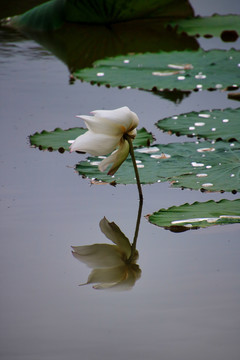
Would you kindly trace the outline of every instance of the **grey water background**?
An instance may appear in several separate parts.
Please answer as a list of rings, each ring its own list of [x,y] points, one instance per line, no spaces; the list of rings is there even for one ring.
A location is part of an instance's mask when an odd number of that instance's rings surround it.
[[[153,124],[161,118],[189,111],[240,106],[238,102],[227,99],[227,92],[205,92],[193,93],[179,104],[174,103],[149,93],[133,90],[98,87],[77,81],[73,86],[68,84],[68,71],[65,65],[32,40],[18,41],[16,34],[10,34],[0,29],[0,113],[1,119],[0,146],[1,178],[0,182],[1,230],[0,274],[1,280],[1,335],[0,358],[5,360],[76,360],[118,359],[181,360],[238,360],[240,355],[240,245],[238,224],[175,234],[152,225],[142,216],[137,246],[142,276],[129,292],[95,291],[90,285],[79,288],[78,284],[86,281],[90,270],[71,255],[71,245],[89,245],[95,243],[110,243],[100,231],[99,222],[104,216],[117,224],[129,239],[133,238],[138,207],[138,194],[135,186],[91,186],[89,181],[78,176],[74,171],[74,165],[86,155],[40,151],[29,147],[28,135],[44,129],[67,128],[82,125],[74,115],[86,114],[95,109],[111,109],[126,105],[139,115],[141,125],[153,132],[159,144],[183,140],[176,137],[161,133]],[[168,183],[143,186],[144,197],[143,216],[159,209],[188,202],[226,199],[236,199],[240,194],[206,194],[196,191],[172,189]],[[240,13],[238,1],[218,1],[216,9],[216,1],[191,1],[196,14],[207,15],[214,13]],[[239,42],[226,44],[217,39],[199,39],[202,48],[239,48]]]

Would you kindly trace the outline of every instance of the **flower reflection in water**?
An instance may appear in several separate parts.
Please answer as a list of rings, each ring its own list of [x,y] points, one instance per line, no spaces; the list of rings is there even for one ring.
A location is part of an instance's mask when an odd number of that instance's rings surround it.
[[[115,245],[109,244],[97,244],[82,246],[73,246],[73,256],[93,269],[90,274],[86,283],[80,284],[81,285],[94,284],[93,289],[103,289],[128,290],[132,288],[137,280],[141,277],[141,270],[138,264],[136,263],[138,259],[138,252],[136,249],[136,244],[139,230],[142,208],[142,201],[140,201],[133,243],[131,244],[129,240],[122,232],[118,226],[114,222],[110,222],[104,217],[99,224],[101,230],[108,239],[112,241]]]

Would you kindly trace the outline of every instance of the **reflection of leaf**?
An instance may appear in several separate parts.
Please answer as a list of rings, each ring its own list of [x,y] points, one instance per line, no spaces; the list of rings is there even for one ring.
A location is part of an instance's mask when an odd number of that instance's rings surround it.
[[[191,93],[191,91],[183,91],[175,89],[172,91],[167,90],[159,91],[153,91],[153,94],[156,95],[160,96],[164,99],[171,101],[172,101],[177,104],[181,103],[182,100],[188,97]]]
[[[240,15],[218,15],[216,14],[210,17],[200,17],[184,19],[180,19],[171,23],[171,25],[175,28],[176,26],[179,33],[184,32],[191,36],[199,35],[204,36],[208,35],[215,36],[219,36],[226,31],[234,31],[237,38],[240,33]]]
[[[239,92],[237,93],[230,93],[228,94],[228,98],[232,100],[236,100],[240,101],[240,93]]]
[[[141,270],[136,263],[138,259],[138,251],[132,247],[128,239],[114,222],[110,222],[104,217],[100,222],[100,228],[107,238],[111,240],[115,245],[105,244],[97,244],[81,246],[73,246],[73,256],[93,269],[88,278],[87,283],[80,285],[93,284],[97,284],[92,287],[96,289],[109,289],[128,290],[132,288],[141,275]]]
[[[193,11],[187,0],[148,0],[147,2],[144,0],[97,0],[93,1],[73,0],[67,0],[66,9],[66,20],[75,22],[94,23],[113,23],[135,19],[147,18],[183,17],[193,16]]]
[[[161,130],[166,131],[179,135],[184,135],[201,137],[206,139],[210,139],[230,141],[240,141],[240,120],[239,122],[240,114],[240,108],[236,109],[231,109],[217,110],[194,112],[183,114],[164,119],[159,121],[157,125]]]
[[[94,68],[84,69],[75,73],[75,76],[82,80],[99,84],[108,84],[112,86],[127,86],[149,90],[178,89],[182,90],[205,89],[215,89],[224,88],[230,85],[237,84],[236,89],[240,82],[239,69],[238,65],[240,62],[240,52],[232,49],[228,51],[220,50],[205,51],[199,50],[195,52],[186,51],[166,53],[162,52],[155,54],[149,53],[116,57],[103,60],[96,62]]]
[[[58,128],[51,132],[45,130],[40,133],[36,133],[30,136],[30,144],[35,147],[39,147],[41,151],[46,149],[50,151],[57,150],[64,152],[65,150],[69,151],[69,145],[68,140],[73,140],[84,133],[87,129],[77,127],[66,130]],[[152,134],[147,132],[145,128],[142,128],[137,131],[137,135],[133,142],[134,147],[145,146],[149,146],[153,142],[153,138]]]
[[[232,144],[219,141],[214,144],[206,141],[199,143],[174,143],[166,145],[158,145],[148,148],[136,149],[135,152],[141,183],[146,184],[164,181],[170,181],[174,187],[185,187],[197,190],[208,191],[231,191],[235,192],[240,190],[240,146],[237,144]],[[92,179],[94,178],[109,183],[113,182],[125,184],[131,184],[135,183],[134,172],[130,157],[125,161],[113,178],[104,173],[99,172],[97,166],[99,160],[96,156],[95,158],[89,158],[89,161],[81,162],[76,166],[76,170],[82,175]]]
[[[13,18],[12,23],[18,27],[24,27],[33,30],[44,31],[52,30],[60,27],[64,21],[84,23],[106,24],[137,19],[149,19],[158,17],[162,18],[169,17],[173,18],[178,17],[184,17],[193,16],[193,11],[187,0],[148,0],[147,2],[144,0],[97,0],[93,1],[77,0],[52,0],[40,5],[17,17]]]
[[[222,225],[227,224],[240,223],[240,199],[232,201],[228,200],[222,200],[218,202],[214,202],[213,200],[203,203],[196,202],[192,204],[186,204],[179,206],[174,206],[167,209],[162,209],[147,216],[148,221],[158,226],[163,227],[175,232],[179,232],[187,230],[194,229],[201,227],[203,228],[215,225]]]
[[[139,20],[122,23],[112,24],[111,27],[102,25],[66,23],[58,30],[51,32],[23,31],[26,36],[33,39],[50,51],[67,65],[71,73],[86,67],[91,67],[94,61],[107,57],[133,53],[156,52],[161,50],[166,51],[176,50],[180,51],[188,49],[197,50],[199,46],[196,40],[192,37],[180,35],[174,31],[170,31],[164,28],[159,20],[154,19],[152,20]]]
[[[20,29],[24,28],[29,30],[44,31],[50,31],[59,28],[63,24],[64,20],[64,16],[65,0],[55,0],[51,1],[48,1],[44,3],[29,10],[21,15],[14,16],[10,19],[6,19],[9,26],[14,27]]]
[[[13,0],[9,1],[1,1],[1,18],[4,18],[12,16],[23,13],[27,11],[33,7],[33,2],[34,4],[34,6],[40,5],[42,3],[46,2],[46,0],[26,0],[22,1],[16,0]]]

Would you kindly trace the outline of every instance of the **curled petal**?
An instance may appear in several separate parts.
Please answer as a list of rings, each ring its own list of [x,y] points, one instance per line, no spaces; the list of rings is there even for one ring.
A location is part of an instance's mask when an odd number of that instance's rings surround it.
[[[127,106],[121,108],[113,110],[97,110],[92,112],[93,116],[80,115],[78,116],[84,120],[86,125],[89,130],[95,133],[99,133],[116,136],[122,135],[126,133],[130,132],[138,126],[139,120],[136,114],[129,109]]]
[[[126,132],[130,131],[138,126],[139,120],[136,114],[130,110],[127,106],[125,106],[120,108],[112,110],[96,110],[91,113],[96,117],[102,121],[103,120],[108,120],[116,125],[123,126],[121,127],[125,128],[125,132]]]
[[[117,146],[121,138],[116,136],[112,136],[104,134],[95,134],[90,131],[87,131],[87,132],[82,135],[81,135],[71,144],[70,148],[70,152],[77,151],[87,152],[90,154],[95,156],[106,155],[112,152]]]
[[[127,141],[126,140],[122,140],[124,141],[121,141],[119,148],[115,151],[109,156],[100,163],[98,167],[101,172],[105,171],[109,164],[113,163],[113,164],[108,173],[108,175],[114,175],[115,173],[128,156],[129,152],[129,145]]]
[[[100,118],[96,116],[92,116],[80,115],[81,116],[76,116],[84,120],[85,123],[88,130],[95,134],[104,134],[114,136],[122,136],[124,132],[125,128],[123,125],[119,125],[108,119],[102,118]]]

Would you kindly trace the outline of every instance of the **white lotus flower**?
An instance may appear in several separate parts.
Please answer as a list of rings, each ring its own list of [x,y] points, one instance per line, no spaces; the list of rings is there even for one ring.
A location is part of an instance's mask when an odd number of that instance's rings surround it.
[[[102,161],[98,166],[100,171],[105,171],[109,164],[113,164],[108,173],[109,175],[113,175],[117,171],[120,166],[126,159],[129,153],[129,143],[124,137],[127,133],[133,140],[137,133],[136,128],[139,122],[138,116],[126,106],[113,110],[98,110],[91,112],[94,116],[88,116],[84,115],[76,116],[83,119],[88,129],[86,133],[78,137],[74,141],[70,140],[67,142],[71,143],[70,152],[76,151],[87,152],[94,156],[109,155],[112,151],[112,154]]]

